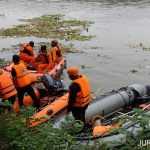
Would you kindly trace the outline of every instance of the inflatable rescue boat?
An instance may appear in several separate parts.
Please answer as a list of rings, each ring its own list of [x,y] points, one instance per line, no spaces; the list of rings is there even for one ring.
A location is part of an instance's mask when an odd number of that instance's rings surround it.
[[[139,109],[143,111],[149,116],[150,116],[150,98],[149,96],[145,96],[149,90],[149,87],[143,85],[137,84],[132,85],[127,87],[124,87],[118,90],[113,90],[113,91],[97,97],[93,102],[94,103],[90,104],[86,111],[86,117],[87,129],[81,134],[77,134],[76,138],[77,142],[84,144],[88,143],[92,146],[94,146],[96,141],[110,143],[106,146],[110,147],[115,146],[119,146],[126,141],[127,135],[125,134],[121,134],[118,132],[110,133],[112,132],[107,132],[94,136],[92,134],[92,125],[91,127],[93,117],[99,115],[106,119],[102,122],[102,126],[106,126],[112,124],[113,120],[120,118],[124,116],[130,116],[130,117],[134,116],[135,112],[132,110],[135,108]],[[117,127],[125,129],[130,132],[133,136],[133,137],[137,135],[142,129],[139,122],[126,121]],[[66,121],[65,120],[65,116],[61,116],[56,122],[54,125],[55,128],[61,128],[61,123]],[[147,94],[150,95],[150,93]]]
[[[98,115],[104,116],[105,117],[116,113],[117,112],[118,112],[124,108],[126,108],[132,104],[136,103],[138,102],[137,98],[145,95],[147,90],[146,86],[136,84],[134,85],[116,90],[97,97],[98,98],[94,99],[92,103],[91,103],[86,111],[86,123],[88,124],[92,122],[92,120],[93,116]],[[56,119],[60,118],[61,115],[66,112],[67,107],[68,103],[68,92],[61,96],[63,97],[59,97],[59,99],[55,99],[54,101],[47,104],[38,111],[32,116],[31,127],[33,127],[45,122],[51,119]],[[44,118],[45,119],[40,119],[40,118]],[[60,121],[59,121],[60,123],[62,122]],[[58,125],[58,123],[55,124]]]
[[[30,74],[31,78],[33,83],[38,82],[40,82],[40,77],[44,75],[44,74],[48,74],[54,79],[59,79],[59,78],[62,73],[64,68],[65,70],[66,66],[66,60],[63,58],[60,62],[59,64],[55,64],[55,67],[49,71],[48,72],[44,72],[40,73],[33,69],[32,70],[30,66],[29,69],[28,68],[27,66],[28,71],[30,72]],[[10,74],[13,64],[13,63],[7,65],[3,68],[6,73]]]
[[[44,74],[46,75],[41,76],[41,82],[39,83],[34,84],[34,86],[33,86],[35,94],[40,103],[40,108],[37,110],[41,112],[42,110],[42,115],[40,112],[41,116],[43,116],[44,115],[42,109],[44,108],[44,112],[46,109],[47,105],[49,106],[52,102],[53,106],[48,107],[49,109],[52,108],[53,112],[58,113],[58,112],[60,109],[62,113],[62,108],[63,107],[65,106],[66,108],[67,104],[68,98],[67,99],[66,98],[68,91],[64,89],[64,86],[61,80],[56,80],[52,79],[52,77],[48,74]],[[23,100],[24,106],[28,107],[29,106],[34,106],[34,104],[32,99],[26,92]],[[20,110],[20,108],[18,98],[13,105],[14,110],[17,114]],[[65,98],[66,100],[65,102],[66,104],[63,103],[64,100]],[[35,117],[37,117],[38,113],[36,113]],[[55,108],[55,104],[56,106],[58,108]],[[63,106],[61,108],[61,104]],[[49,116],[48,114],[47,116]]]

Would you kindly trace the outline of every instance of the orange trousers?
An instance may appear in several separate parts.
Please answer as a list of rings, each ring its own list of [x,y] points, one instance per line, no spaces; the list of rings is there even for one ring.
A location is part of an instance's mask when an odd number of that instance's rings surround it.
[[[27,64],[32,62],[32,60],[33,62],[35,58],[33,57],[35,56],[30,56],[24,53],[20,53],[19,58],[20,56],[20,60],[23,60],[26,64],[27,62]]]
[[[38,67],[37,71],[40,72],[44,72],[45,70],[45,68],[46,70],[49,64],[39,64]]]
[[[56,60],[55,58],[54,63],[58,63],[63,59],[62,55],[61,57],[56,57]]]

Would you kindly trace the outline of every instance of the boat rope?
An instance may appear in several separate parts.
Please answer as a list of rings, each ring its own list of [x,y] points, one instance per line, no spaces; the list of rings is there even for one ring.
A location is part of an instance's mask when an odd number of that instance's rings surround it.
[[[123,98],[125,105],[126,107],[127,105],[126,101],[122,94],[118,91],[116,92]]]
[[[150,107],[150,104],[146,106],[141,110],[144,110],[149,107]],[[135,113],[135,114],[130,117],[134,117],[137,113]]]

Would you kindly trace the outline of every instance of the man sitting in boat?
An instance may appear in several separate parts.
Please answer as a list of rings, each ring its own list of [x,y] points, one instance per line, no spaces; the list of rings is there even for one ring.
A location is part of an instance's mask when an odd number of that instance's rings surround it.
[[[51,48],[52,58],[54,63],[58,63],[63,59],[62,48],[61,48],[59,44],[58,46],[58,41],[56,40],[52,40],[51,42],[52,50]]]
[[[34,59],[34,53],[33,46],[34,48],[34,43],[35,42],[31,41],[30,42],[23,45],[20,49],[20,55],[19,53],[20,60],[21,60],[26,64],[31,63]]]
[[[72,113],[76,120],[80,120],[81,121],[85,124],[85,112],[91,100],[90,87],[89,81],[85,75],[79,75],[79,70],[77,66],[73,66],[69,68],[68,68],[67,72],[69,76],[69,77],[72,81],[72,83],[69,87],[69,97],[68,110],[67,110],[68,112],[72,111]]]
[[[96,116],[94,117],[92,123],[93,121],[93,127],[94,125],[93,129],[93,133],[92,131],[93,136],[95,136],[107,133],[108,132],[110,132],[115,129],[119,127],[122,123],[119,121],[115,124],[113,125],[108,125],[104,126],[101,124],[101,120],[104,118],[100,116]]]
[[[36,57],[33,61],[32,63],[31,61],[32,66],[34,66],[37,70],[39,72],[45,72],[51,70],[53,67],[52,57],[50,52],[46,50],[46,46],[44,45],[42,45],[38,55]]]

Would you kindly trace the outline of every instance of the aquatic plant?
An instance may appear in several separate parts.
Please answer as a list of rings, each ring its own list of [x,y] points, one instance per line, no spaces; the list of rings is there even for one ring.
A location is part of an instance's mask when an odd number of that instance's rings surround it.
[[[2,68],[7,64],[10,62],[8,60],[7,62],[4,58],[0,58],[0,68]]]
[[[134,69],[130,70],[131,73],[137,73],[138,71]]]
[[[143,50],[144,51],[150,51],[150,47],[146,47],[143,43],[138,43],[140,44],[134,45],[129,44],[128,46],[132,48],[137,48],[135,49],[139,48]]]
[[[63,53],[77,53],[78,52],[75,48],[73,44],[71,43],[67,45],[63,44],[60,43],[61,48],[62,46]],[[12,44],[10,48],[3,48],[2,47],[1,52],[9,51],[13,53],[18,53],[19,51],[19,50],[23,44],[24,43],[18,43],[20,44],[13,45]],[[35,43],[35,48],[34,46],[35,53],[39,53],[38,52],[40,49],[41,45],[46,45],[47,46],[47,50],[50,50],[51,49],[50,42],[37,42],[39,43]]]
[[[53,14],[55,15],[45,15],[43,16],[30,19],[21,19],[19,20],[25,23],[11,28],[1,29],[0,30],[0,36],[29,36],[27,37],[33,36],[43,38],[56,38],[68,40],[78,40],[83,41],[91,39],[94,36],[88,35],[83,35],[82,33],[83,31],[87,31],[88,33],[88,28],[92,23],[91,21],[87,21],[81,20],[83,21],[77,20],[64,20],[64,18],[62,15],[58,14]]]

